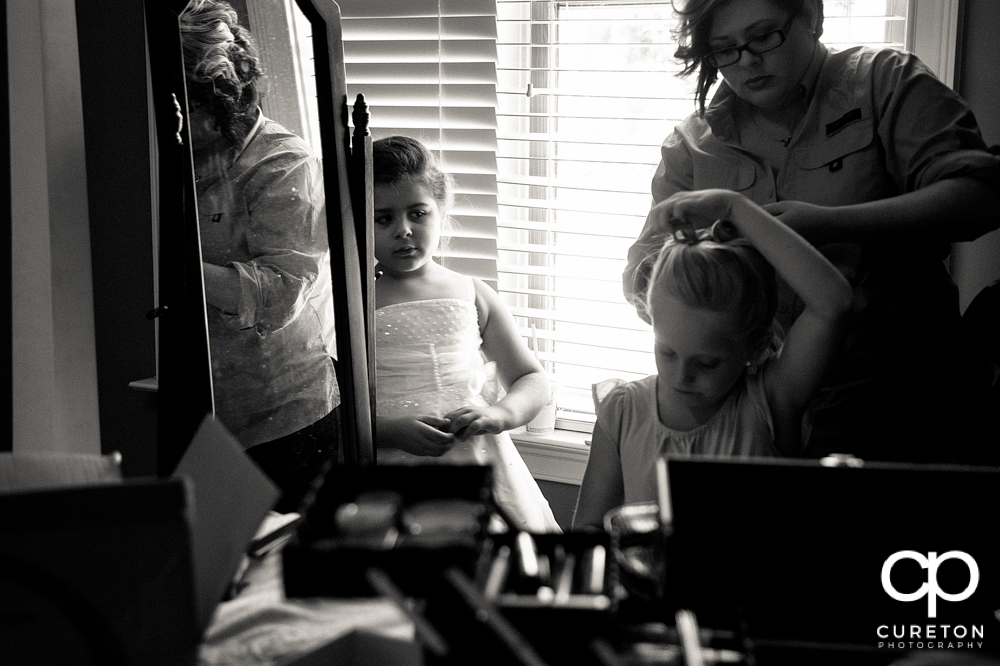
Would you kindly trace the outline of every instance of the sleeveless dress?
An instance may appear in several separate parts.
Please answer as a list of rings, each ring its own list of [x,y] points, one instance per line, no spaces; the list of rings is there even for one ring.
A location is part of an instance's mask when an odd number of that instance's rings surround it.
[[[435,299],[394,304],[377,309],[375,314],[376,346],[377,410],[378,416],[431,415],[440,417],[464,405],[487,405],[483,391],[493,373],[483,359],[473,281],[468,277],[470,299]],[[378,449],[378,464],[487,464],[493,467],[495,498],[519,528],[536,533],[561,531],[546,500],[508,435],[505,431],[496,435],[480,435],[457,443],[441,457],[417,456],[397,449],[383,448]]]

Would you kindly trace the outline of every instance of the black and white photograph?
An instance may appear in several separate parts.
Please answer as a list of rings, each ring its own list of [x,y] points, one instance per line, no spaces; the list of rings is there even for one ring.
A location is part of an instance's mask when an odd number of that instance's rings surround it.
[[[10,257],[0,329],[11,344],[0,374],[9,385],[0,438],[0,665],[27,666],[1000,666],[1000,46],[1000,2],[986,0],[4,0],[0,249]]]

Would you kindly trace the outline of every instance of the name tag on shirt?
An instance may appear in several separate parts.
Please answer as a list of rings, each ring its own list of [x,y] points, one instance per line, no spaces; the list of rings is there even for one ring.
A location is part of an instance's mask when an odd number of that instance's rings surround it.
[[[826,125],[826,136],[829,137],[835,134],[851,123],[862,118],[862,113],[861,108],[856,108],[844,114],[841,118]]]

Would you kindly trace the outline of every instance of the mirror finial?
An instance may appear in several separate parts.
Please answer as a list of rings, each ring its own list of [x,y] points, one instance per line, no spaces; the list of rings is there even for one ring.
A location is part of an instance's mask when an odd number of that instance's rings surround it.
[[[352,117],[355,128],[354,136],[366,136],[370,135],[369,127],[370,117],[369,108],[363,94],[359,93],[353,106]]]

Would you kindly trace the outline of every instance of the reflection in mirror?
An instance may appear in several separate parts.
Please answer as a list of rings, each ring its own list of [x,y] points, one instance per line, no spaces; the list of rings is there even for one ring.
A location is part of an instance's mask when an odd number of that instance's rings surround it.
[[[323,175],[309,34],[310,24],[293,4],[251,0],[233,5],[217,0],[193,0],[181,15],[190,131],[195,174],[216,415],[283,492],[277,511],[297,510],[313,482],[337,447],[337,406],[340,400],[333,359],[335,352],[333,305]]]

